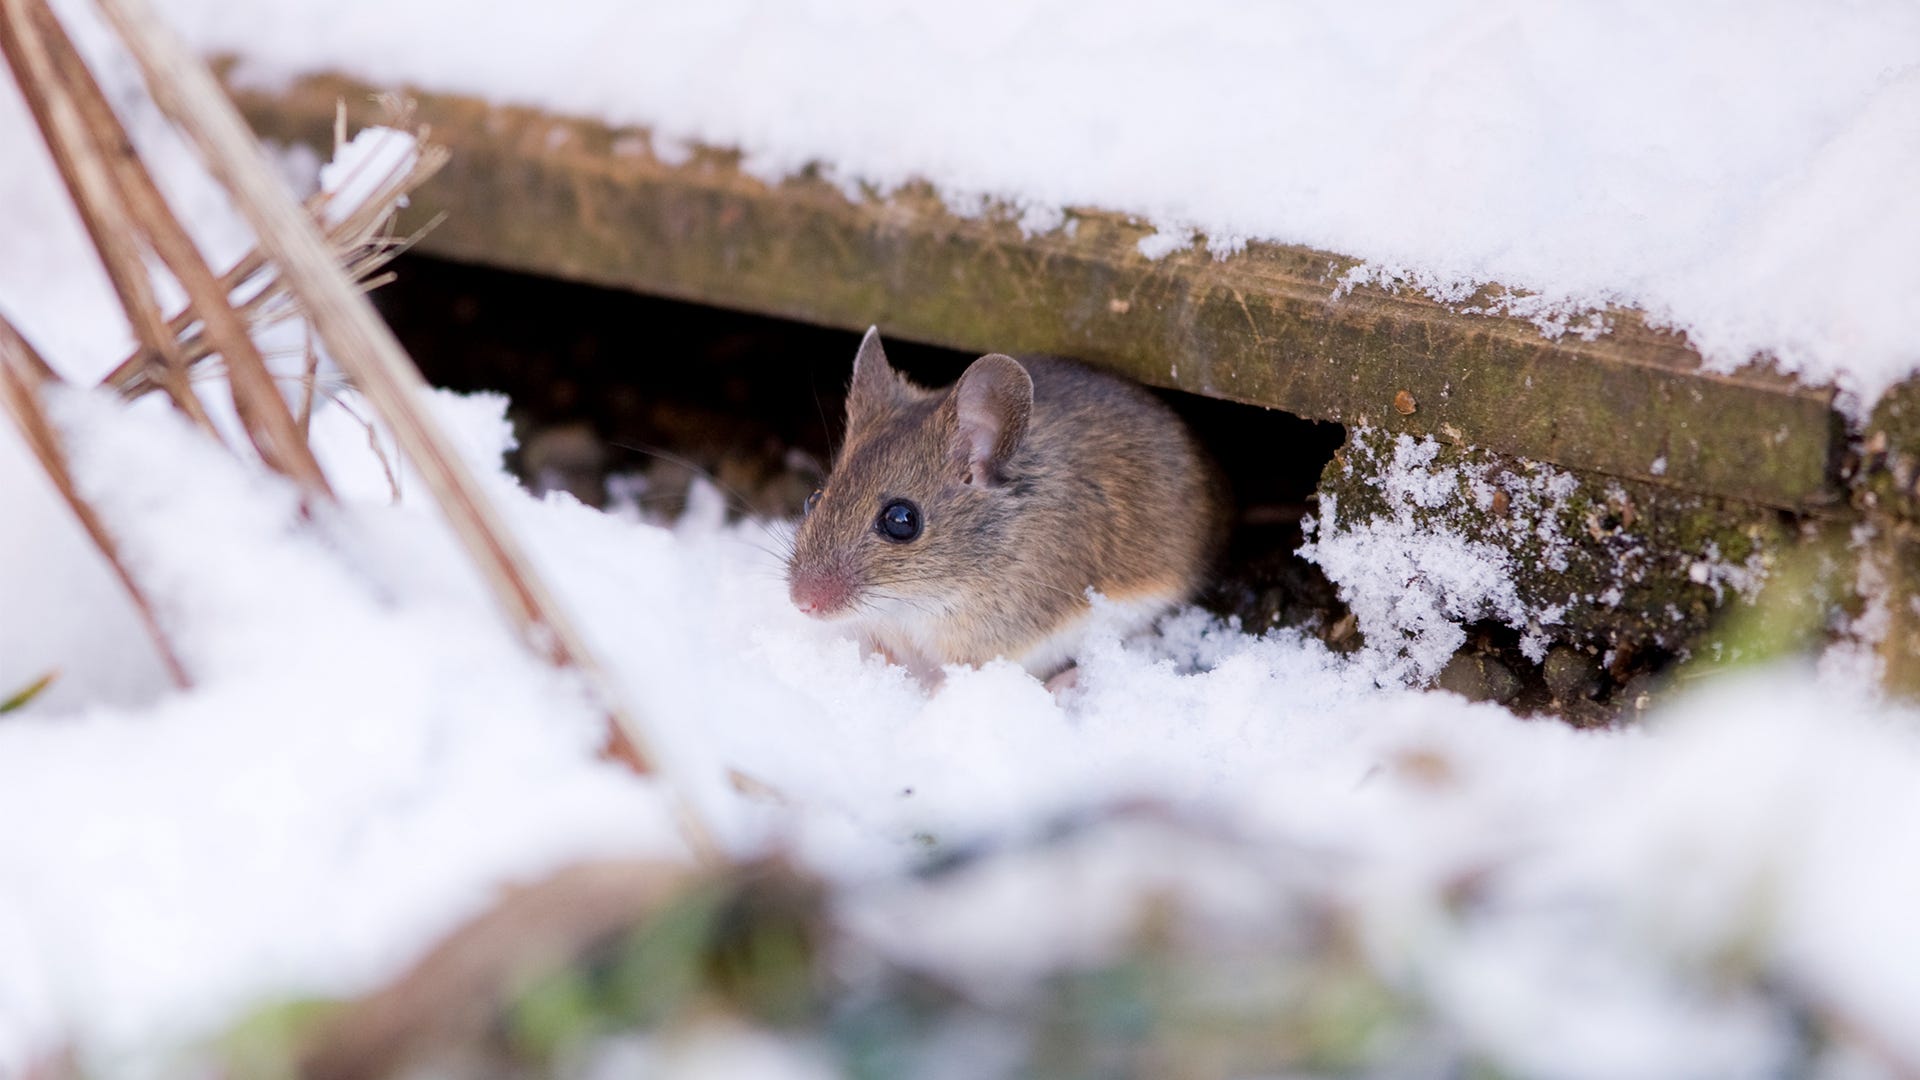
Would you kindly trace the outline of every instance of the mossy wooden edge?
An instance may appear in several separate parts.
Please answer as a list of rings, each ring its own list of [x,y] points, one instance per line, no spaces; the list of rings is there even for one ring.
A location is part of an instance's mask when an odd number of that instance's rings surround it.
[[[1449,535],[1505,553],[1516,596],[1529,611],[1553,611],[1552,620],[1531,629],[1551,641],[1575,644],[1622,660],[1648,648],[1684,654],[1716,625],[1726,604],[1750,599],[1800,542],[1800,531],[1777,510],[1625,480],[1567,474],[1477,448],[1440,444],[1419,471],[1440,481],[1419,501],[1395,501],[1383,476],[1395,454],[1395,433],[1357,427],[1322,474],[1322,535],[1335,535],[1400,519],[1434,535]]]
[[[1217,260],[1201,246],[1151,261],[1136,249],[1151,227],[1110,213],[1077,210],[1051,230],[1029,236],[1010,210],[956,217],[930,189],[854,194],[815,176],[768,184],[743,172],[731,152],[656,155],[646,133],[410,89],[419,117],[453,153],[449,169],[417,195],[412,220],[447,214],[421,247],[438,255],[853,329],[877,322],[887,333],[967,350],[1064,354],[1117,369],[1149,383],[1282,409],[1299,415],[1443,438],[1563,466],[1799,511],[1840,502],[1836,462],[1844,433],[1829,393],[1765,372],[1707,374],[1681,337],[1649,329],[1632,311],[1608,312],[1612,331],[1596,340],[1547,339],[1522,319],[1459,314],[1421,297],[1336,285],[1354,261],[1308,248],[1259,244]],[[336,101],[345,101],[354,124],[381,120],[369,86],[323,75],[268,93],[240,92],[241,105],[264,137],[329,147]]]

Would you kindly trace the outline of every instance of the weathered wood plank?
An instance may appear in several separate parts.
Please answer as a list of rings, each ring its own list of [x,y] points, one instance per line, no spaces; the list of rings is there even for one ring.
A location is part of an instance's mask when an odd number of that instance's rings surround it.
[[[1064,227],[1029,237],[1010,214],[956,218],[929,189],[850,198],[833,184],[805,176],[770,186],[740,171],[732,154],[705,149],[672,165],[651,153],[646,133],[417,91],[418,115],[454,154],[444,175],[420,194],[415,213],[449,215],[423,246],[434,254],[854,329],[876,322],[891,334],[973,351],[1058,353],[1113,367],[1150,383],[1279,408],[1304,416],[1436,436],[1572,468],[1795,510],[1824,508],[1843,497],[1837,476],[1843,429],[1829,393],[1765,372],[1707,374],[1681,337],[1650,329],[1632,312],[1610,312],[1612,332],[1594,341],[1548,340],[1522,319],[1459,314],[1428,300],[1363,287],[1339,296],[1335,284],[1353,260],[1305,248],[1261,244],[1221,260],[1194,250],[1151,261],[1136,250],[1145,225],[1096,211],[1074,212]],[[275,94],[242,93],[242,105],[262,135],[326,147],[337,99],[362,121],[377,121],[368,86],[317,76]]]

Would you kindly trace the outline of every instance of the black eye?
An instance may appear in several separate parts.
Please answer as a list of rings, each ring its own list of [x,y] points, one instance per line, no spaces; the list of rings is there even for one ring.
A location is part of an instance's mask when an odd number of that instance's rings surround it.
[[[893,500],[882,509],[875,523],[876,530],[884,537],[894,542],[905,543],[913,540],[920,534],[922,527],[920,512],[912,502],[905,500]]]
[[[803,516],[810,514],[816,507],[822,496],[822,491],[816,488],[806,499],[803,504]]]

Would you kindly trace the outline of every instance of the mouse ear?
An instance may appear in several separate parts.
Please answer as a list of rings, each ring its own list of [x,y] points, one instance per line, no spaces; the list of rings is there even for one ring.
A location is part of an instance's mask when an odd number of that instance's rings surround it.
[[[910,389],[903,378],[895,372],[887,360],[877,327],[870,327],[863,339],[855,359],[847,400],[848,427],[856,427],[892,406],[910,398]]]
[[[956,440],[956,456],[966,461],[966,483],[994,486],[1003,479],[1006,465],[1019,447],[1027,431],[1033,403],[1033,385],[1028,371],[1017,361],[1005,355],[995,354],[978,359],[967,368],[952,391],[950,400]]]

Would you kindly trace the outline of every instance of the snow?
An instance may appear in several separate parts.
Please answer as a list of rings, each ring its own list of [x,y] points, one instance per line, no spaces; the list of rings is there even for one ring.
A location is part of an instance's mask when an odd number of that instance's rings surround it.
[[[413,137],[404,132],[385,127],[372,127],[356,133],[318,172],[319,187],[328,197],[323,219],[331,226],[344,221],[354,208],[366,203],[382,187],[411,169],[418,157],[418,146]]]
[[[1432,532],[1369,553],[1322,532],[1320,558],[1351,557],[1354,604],[1380,626],[1417,629],[1412,652],[1345,657],[1292,630],[1255,635],[1188,609],[1138,638],[1092,640],[1076,688],[1057,698],[1011,663],[954,671],[932,691],[790,609],[778,571],[786,522],[729,522],[715,492],[672,523],[521,492],[503,470],[505,401],[440,395],[431,403],[633,708],[659,734],[686,797],[732,853],[780,848],[837,887],[847,930],[888,958],[942,972],[986,999],[1016,1002],[1034,976],[1112,958],[1162,896],[1179,899],[1180,934],[1223,959],[1312,946],[1308,912],[1344,912],[1369,971],[1500,1071],[1549,1077],[1775,1075],[1813,1064],[1877,1076],[1920,1061],[1920,938],[1909,931],[1920,888],[1920,711],[1880,700],[1854,662],[1792,663],[1706,681],[1632,732],[1587,733],[1414,689],[1468,604],[1506,612],[1497,550]],[[265,1000],[375,986],[511,883],[585,856],[683,856],[662,788],[597,759],[601,717],[575,686],[522,652],[414,478],[402,471],[399,497],[344,403],[322,402],[313,439],[343,501],[303,517],[288,486],[209,446],[154,397],[132,407],[73,390],[51,399],[81,486],[119,537],[197,682],[171,689],[117,588],[8,425],[0,432],[0,693],[58,669],[50,692],[0,725],[0,1076],[71,1040],[94,1075],[147,1074]],[[0,209],[0,305],[76,381],[99,376],[130,347],[104,282],[11,89],[0,89]],[[591,1074],[832,1076],[831,1050],[804,1035],[731,1028],[716,1019],[695,1030],[603,1046]],[[719,35],[795,80],[829,41],[859,41],[862,18],[814,6],[790,56],[722,4],[632,15]],[[931,9],[893,16],[903,40],[944,27],[952,50],[1023,56],[1050,41],[1037,17],[990,6],[963,19]],[[246,237],[147,111],[119,94],[204,245],[232,256]],[[1477,479],[1434,471],[1432,445],[1403,440],[1383,481],[1404,505],[1441,505]],[[1412,14],[1304,69],[1340,64],[1363,99],[1367,56],[1415,55],[1441,22]],[[1578,10],[1466,18],[1409,77],[1418,86],[1497,27],[1537,29]],[[1205,17],[1157,39],[1166,63],[1207,55],[1227,83],[1251,77]],[[1056,68],[1085,75],[1140,33],[1111,15],[1084,23],[1090,53],[1059,53]],[[1247,36],[1270,45],[1338,40],[1344,16],[1320,10],[1286,33],[1254,10]],[[261,48],[319,48],[374,9],[339,0],[297,40],[260,39]],[[415,40],[423,5],[390,0],[370,50]],[[548,9],[522,40],[533,58],[575,42],[578,25]],[[630,78],[643,89],[684,68],[657,33]],[[454,71],[471,27],[513,17],[474,9],[438,28]],[[1567,494],[1561,473],[1509,493],[1521,519]],[[1809,56],[1872,53],[1841,12]],[[1740,131],[1752,139],[1799,94],[1769,84]],[[1003,1042],[974,1032],[959,1062],[1018,1071]],[[1736,24],[1762,43],[1781,33],[1784,7],[1763,7]],[[1006,846],[940,879],[917,873],[931,858]],[[567,65],[589,72],[631,46],[607,35]],[[1699,167],[1684,114],[1653,133]],[[1744,84],[1744,70],[1709,50],[1700,77]],[[1046,67],[1001,93],[1034,97],[1061,71]],[[1356,116],[1343,107],[1285,121],[1326,129]],[[1406,590],[1399,558],[1442,587]],[[1093,821],[1043,852],[1054,823]],[[1833,1049],[1809,1050],[1800,1036],[1815,1021]],[[864,103],[883,118],[899,105],[868,90]],[[224,12],[257,33],[260,8]],[[768,26],[795,29],[789,8],[771,8]]]
[[[1355,438],[1345,448],[1348,469],[1360,469],[1385,498],[1389,515],[1352,521],[1333,492],[1321,493],[1319,517],[1311,523],[1312,538],[1301,551],[1336,583],[1368,642],[1366,658],[1379,662],[1388,678],[1419,683],[1434,678],[1466,640],[1465,624],[1491,619],[1522,631],[1522,650],[1536,663],[1546,655],[1542,628],[1560,620],[1560,609],[1525,603],[1516,585],[1514,560],[1519,544],[1535,543],[1539,565],[1565,570],[1570,546],[1555,523],[1576,482],[1571,473],[1532,463],[1524,474],[1506,474],[1497,489],[1488,464],[1436,465],[1442,446],[1433,439],[1401,435],[1392,442],[1392,458],[1375,462],[1371,443]],[[1497,538],[1480,540],[1418,511],[1444,510],[1465,492],[1483,512],[1493,506],[1497,490],[1510,500],[1505,513],[1485,517]]]
[[[154,689],[143,703],[31,714],[0,730],[0,798],[11,821],[40,823],[0,836],[0,918],[30,950],[7,958],[0,1008],[0,1055],[15,1059],[37,1031],[17,1018],[52,1012],[82,1036],[113,1044],[140,1036],[160,1017],[179,1023],[220,1019],[271,985],[321,991],[365,981],[455,911],[485,901],[488,864],[536,865],[572,854],[676,848],[671,829],[644,793],[590,755],[601,733],[594,712],[518,652],[509,638],[437,593],[471,594],[472,583],[422,568],[460,566],[444,548],[433,563],[386,565],[379,556],[407,555],[405,543],[379,543],[381,523],[350,512],[325,531],[300,529],[293,493],[238,466],[156,407],[130,413],[70,393],[57,412],[74,439],[76,476],[126,543],[127,563],[149,587],[198,684],[188,695]],[[13,573],[61,573],[60,559],[7,568]],[[6,637],[31,635],[38,612],[23,612]],[[34,517],[57,522],[58,505],[39,505]]]
[[[1363,260],[1353,280],[1420,289],[1462,305],[1482,282],[1509,289],[1493,308],[1535,321],[1548,335],[1605,333],[1598,307],[1626,303],[1687,334],[1715,369],[1733,369],[1762,354],[1814,381],[1836,381],[1857,409],[1920,364],[1920,269],[1909,256],[1920,237],[1920,11],[1900,0],[1716,0],[1682,5],[1586,0],[1560,4],[1316,0],[1283,6],[1212,0],[1177,5],[1018,0],[965,4],[712,1],[695,5],[617,0],[477,6],[450,0],[165,0],[159,5],[202,50],[242,57],[241,79],[269,85],[321,69],[651,128],[655,152],[701,143],[742,149],[748,169],[771,180],[816,164],[845,188],[889,190],[917,176],[933,182],[956,208],[998,201],[1043,224],[1065,208],[1094,206],[1138,215],[1157,226],[1140,251],[1158,258],[1205,234],[1215,252],[1259,239],[1309,245]]]
[[[793,1036],[781,1036],[722,1020],[705,1020],[676,1038],[622,1038],[608,1041],[577,1072],[585,1080],[622,1080],[637,1076],[658,1077],[664,1080],[833,1080],[843,1075],[825,1050]]]
[[[932,694],[790,610],[759,523],[722,523],[718,500],[669,526],[518,493],[497,467],[503,401],[444,397],[436,402],[557,590],[692,779],[695,803],[735,852],[777,843],[850,890],[848,925],[889,957],[948,973],[990,1000],[1017,996],[1031,975],[1112,956],[1152,898],[1176,891],[1200,940],[1255,941],[1314,903],[1355,911],[1369,955],[1484,1052],[1524,1073],[1576,1076],[1767,1073],[1789,1059],[1791,1024],[1759,988],[1715,973],[1723,958],[1740,957],[1912,1056],[1910,916],[1920,865],[1903,838],[1920,822],[1920,717],[1792,667],[1710,687],[1640,732],[1590,735],[1382,682],[1379,669],[1286,631],[1256,638],[1189,610],[1142,639],[1095,643],[1073,696],[1058,700],[1010,663],[956,672]],[[13,1060],[56,1031],[74,1034],[110,1069],[228,1017],[259,995],[350,991],[390,972],[501,883],[583,855],[677,851],[657,790],[593,759],[598,717],[560,680],[518,652],[435,518],[413,501],[359,500],[303,528],[288,489],[211,450],[169,413],[68,395],[58,414],[82,451],[75,462],[176,627],[201,685],[136,703],[41,710],[0,727],[0,814],[58,824],[0,835],[0,1053]],[[991,859],[943,887],[903,873],[936,856],[1139,796],[1223,824],[1231,844],[1120,822],[1087,833],[1069,859]],[[335,470],[379,473],[355,428],[327,453]],[[787,1054],[754,1035],[700,1046],[721,1057]],[[1452,898],[1464,879],[1482,883],[1464,914]],[[744,796],[724,779],[729,769],[759,782]]]
[[[1768,549],[1756,545],[1737,558],[1723,552],[1718,540],[1689,540],[1683,553],[1625,527],[1609,535],[1601,548],[1581,543],[1602,538],[1592,514],[1594,503],[1630,516],[1635,498],[1616,480],[1594,485],[1582,495],[1580,478],[1554,466],[1467,450],[1444,456],[1441,441],[1357,426],[1336,459],[1342,484],[1324,485],[1301,552],[1334,582],[1367,641],[1363,656],[1393,680],[1418,682],[1434,678],[1466,640],[1466,624],[1494,621],[1517,631],[1522,655],[1539,663],[1551,644],[1547,628],[1563,625],[1574,605],[1618,606],[1631,588],[1659,580],[1656,560],[1711,592],[1715,603],[1734,597],[1752,602],[1766,583],[1771,567]],[[1568,581],[1590,581],[1589,593],[1568,593]],[[1668,599],[1665,611],[1676,623],[1686,616]],[[1354,495],[1379,494],[1377,507]],[[1569,574],[1564,580],[1542,575],[1542,570]]]

